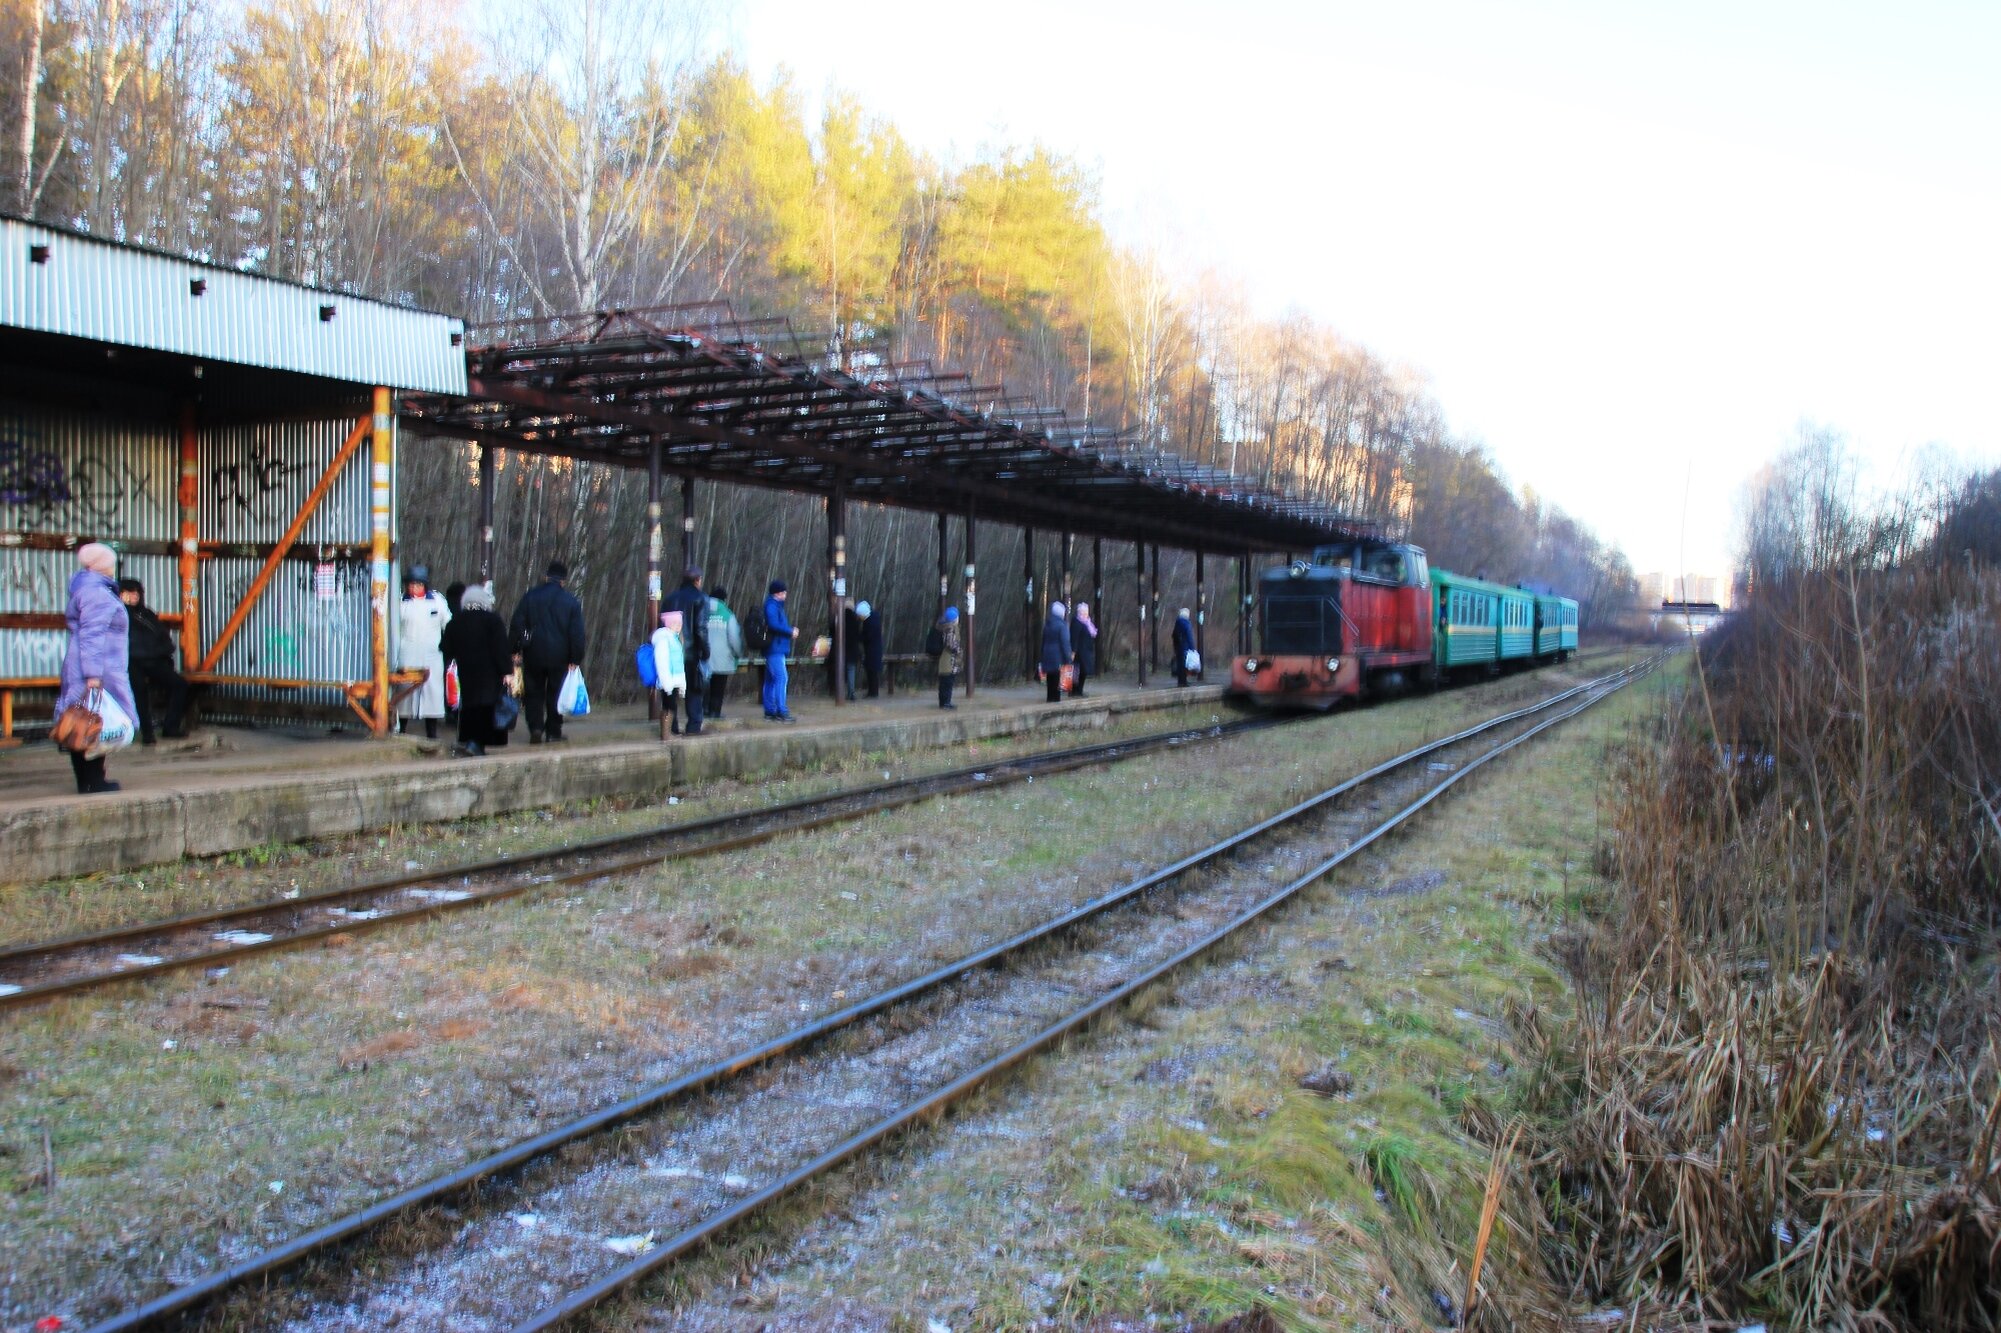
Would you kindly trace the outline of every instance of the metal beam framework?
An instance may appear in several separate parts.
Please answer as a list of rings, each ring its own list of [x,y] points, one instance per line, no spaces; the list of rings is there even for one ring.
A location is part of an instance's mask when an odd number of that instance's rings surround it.
[[[962,513],[975,504],[983,520],[1224,554],[1308,547],[1373,531],[1367,522],[1134,442],[929,368],[848,353],[854,371],[830,368],[777,321],[740,321],[721,306],[600,313],[468,330],[468,395],[407,395],[401,408],[412,429],[520,450],[646,469],[655,434],[662,440],[661,467],[668,473],[792,491],[936,513]]]

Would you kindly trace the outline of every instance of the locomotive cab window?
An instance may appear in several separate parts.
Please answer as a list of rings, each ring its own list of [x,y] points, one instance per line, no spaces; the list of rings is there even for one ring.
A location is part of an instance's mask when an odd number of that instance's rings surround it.
[[[1407,569],[1404,555],[1393,547],[1369,552],[1365,560],[1362,572],[1370,578],[1394,584],[1402,584],[1406,581]]]

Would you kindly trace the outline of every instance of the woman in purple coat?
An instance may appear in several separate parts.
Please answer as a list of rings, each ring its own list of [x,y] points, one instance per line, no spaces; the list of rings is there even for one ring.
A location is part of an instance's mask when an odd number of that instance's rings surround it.
[[[127,673],[129,620],[115,581],[115,553],[101,543],[89,543],[78,549],[79,569],[71,576],[66,614],[71,638],[63,661],[54,715],[58,717],[72,704],[86,704],[91,690],[101,689],[134,719],[138,714]],[[75,752],[70,755],[79,794],[117,792],[120,784],[105,780],[105,759],[101,756],[90,760]]]

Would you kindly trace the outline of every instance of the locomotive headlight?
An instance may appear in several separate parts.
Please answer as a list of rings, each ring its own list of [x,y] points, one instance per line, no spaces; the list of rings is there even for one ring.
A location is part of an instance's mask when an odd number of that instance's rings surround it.
[[[1340,659],[1337,657],[1331,657],[1326,661],[1327,670],[1331,673],[1338,673],[1340,666]]]
[[[1247,674],[1255,674],[1259,667],[1258,659],[1252,658],[1247,658],[1245,662],[1245,669]]]

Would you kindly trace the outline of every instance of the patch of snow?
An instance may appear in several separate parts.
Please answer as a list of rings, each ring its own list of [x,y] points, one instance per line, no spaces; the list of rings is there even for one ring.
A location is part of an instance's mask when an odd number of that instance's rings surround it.
[[[230,930],[218,933],[214,936],[215,940],[224,944],[244,946],[268,942],[273,938],[270,934],[244,930]]]
[[[438,889],[412,888],[405,891],[409,896],[432,902],[453,902],[462,901],[472,896],[469,891],[450,889]]]
[[[608,1238],[604,1242],[607,1248],[618,1254],[630,1257],[645,1253],[655,1247],[657,1234],[654,1230],[641,1234]]]
[[[156,966],[164,960],[159,956],[130,953],[117,955],[117,962],[122,965],[140,967]]]

